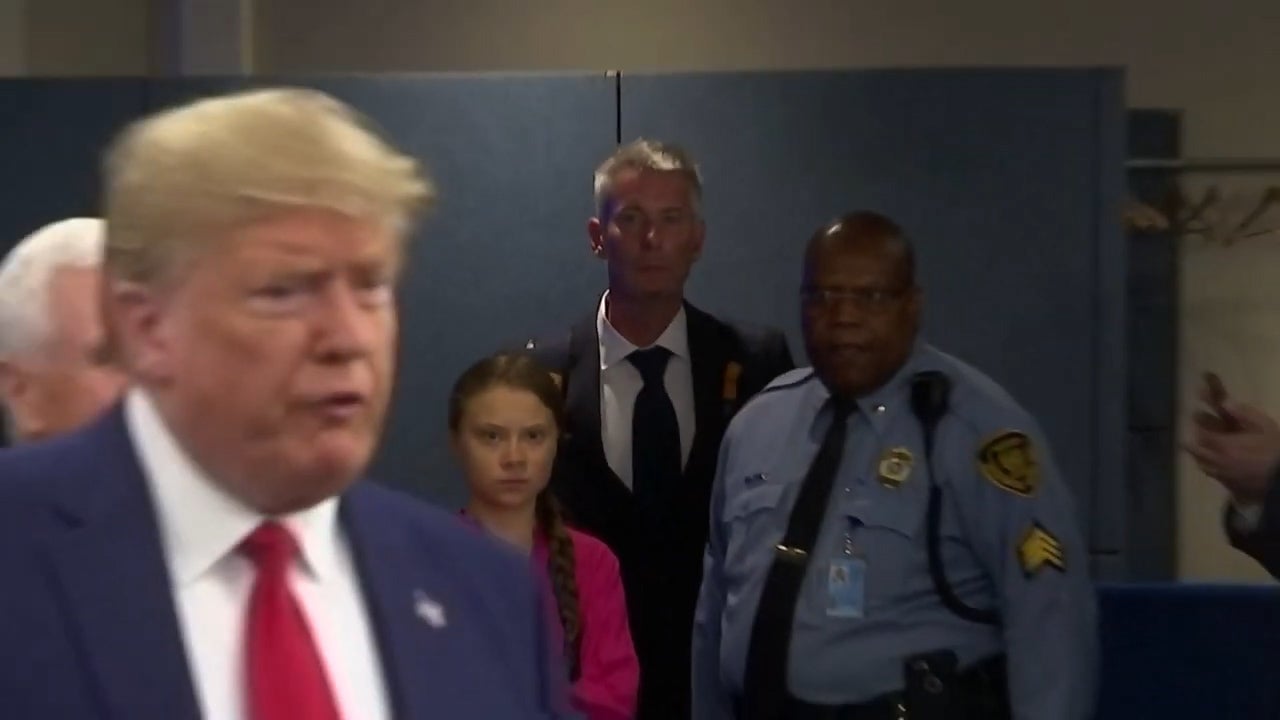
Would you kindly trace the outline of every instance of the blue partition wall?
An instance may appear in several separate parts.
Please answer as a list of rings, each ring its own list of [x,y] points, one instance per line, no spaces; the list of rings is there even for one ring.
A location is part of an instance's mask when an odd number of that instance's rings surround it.
[[[1119,219],[1124,155],[1121,75],[1099,70],[964,71],[960,70],[623,76],[621,106],[623,140],[641,136],[681,139],[700,158],[706,181],[709,236],[703,264],[692,284],[692,297],[713,311],[780,324],[799,347],[797,292],[803,243],[819,224],[850,209],[881,210],[898,220],[915,239],[926,297],[925,334],[937,344],[984,369],[1002,383],[1042,421],[1058,463],[1074,489],[1095,556],[1115,559],[1121,551],[1124,521],[1125,344],[1125,243]],[[1112,574],[1123,569],[1109,561]]]
[[[465,495],[449,462],[444,423],[447,387],[466,363],[490,350],[555,330],[593,307],[605,273],[587,251],[584,223],[591,212],[591,172],[617,140],[644,135],[682,142],[699,158],[705,179],[709,246],[691,282],[691,299],[715,313],[785,327],[801,360],[796,301],[801,245],[815,226],[849,208],[877,208],[902,221],[918,243],[929,337],[1003,381],[1042,421],[1075,492],[1097,556],[1118,559],[1123,549],[1125,247],[1118,218],[1123,178],[1123,112],[1120,73],[1094,70],[914,70],[900,71],[657,75],[460,75],[80,81],[22,80],[0,82],[0,119],[25,131],[0,134],[0,147],[12,160],[1,176],[10,188],[27,183],[22,202],[0,206],[0,235],[6,242],[51,219],[93,208],[98,148],[111,131],[136,113],[212,92],[284,82],[322,88],[356,105],[405,149],[420,157],[441,187],[440,205],[416,238],[404,289],[400,371],[388,433],[375,465],[377,477],[445,504],[458,504]],[[43,184],[28,183],[24,166],[46,173]]]
[[[1093,720],[1273,720],[1280,717],[1280,625],[1280,588],[1172,583],[1104,585],[1099,587],[1101,661],[1098,712]]]
[[[148,82],[141,79],[102,79],[42,80],[0,79],[0,212],[0,256],[20,238],[49,222],[74,215],[99,213],[99,166],[103,146],[125,123],[143,113],[148,106]]]

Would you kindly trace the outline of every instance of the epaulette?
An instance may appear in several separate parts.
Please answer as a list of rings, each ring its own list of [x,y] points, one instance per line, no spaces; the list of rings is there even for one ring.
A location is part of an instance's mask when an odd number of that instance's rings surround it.
[[[817,377],[815,371],[810,367],[794,369],[780,375],[745,402],[738,412],[740,414],[767,394],[784,389],[798,387]]]
[[[800,386],[816,378],[816,373],[812,367],[805,367],[791,370],[779,376],[765,386],[757,395],[764,394],[773,391]]]

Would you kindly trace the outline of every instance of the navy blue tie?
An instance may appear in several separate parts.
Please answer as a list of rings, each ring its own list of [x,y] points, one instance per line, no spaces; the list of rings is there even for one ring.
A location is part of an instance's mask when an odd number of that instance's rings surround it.
[[[636,398],[632,421],[632,488],[634,496],[646,510],[657,510],[662,507],[662,497],[682,476],[682,453],[678,421],[674,406],[665,388],[664,378],[666,366],[671,354],[666,348],[659,346],[632,352],[627,358],[638,370],[644,383]]]
[[[744,674],[743,710],[738,716],[743,720],[779,720],[788,717],[784,709],[788,693],[789,653],[797,602],[843,455],[849,416],[857,407],[850,399],[834,397],[829,403],[831,420],[822,443],[799,489],[782,541],[778,544],[760,596],[749,642]]]

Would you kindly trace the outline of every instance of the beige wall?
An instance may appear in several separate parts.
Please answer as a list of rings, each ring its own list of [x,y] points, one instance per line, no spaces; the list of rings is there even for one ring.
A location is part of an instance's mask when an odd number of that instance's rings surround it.
[[[25,3],[21,0],[0,0],[0,77],[20,76],[26,73],[25,50]]]
[[[1133,104],[1188,107],[1191,149],[1194,153],[1280,153],[1280,134],[1258,121],[1280,108],[1280,95],[1264,73],[1280,65],[1280,11],[1272,0],[1228,0],[1222,3],[1178,3],[1165,0],[1083,0],[1058,6],[1021,0],[857,0],[651,0],[625,3],[594,0],[365,0],[259,0],[256,4],[257,64],[263,71],[330,70],[417,70],[712,69],[943,65],[1121,64],[1129,66]]]
[[[1268,74],[1280,65],[1280,13],[1274,0],[1231,0],[1221,3],[1178,3],[1167,0],[1084,0],[1056,7],[1022,0],[857,0],[653,0],[627,3],[580,0],[256,0],[253,11],[255,69],[261,72],[539,70],[708,70],[945,65],[1125,65],[1130,106],[1185,108],[1186,150],[1191,155],[1280,156],[1280,87]],[[1216,368],[1234,391],[1280,411],[1280,238],[1224,249],[1184,240],[1183,265],[1187,287],[1182,300],[1183,401],[1192,396],[1195,372]],[[140,72],[147,67],[146,0],[28,0],[26,61],[32,73]],[[1224,545],[1218,520],[1222,494],[1184,462],[1179,482],[1181,570],[1188,579],[1261,579],[1264,573]],[[1280,183],[1278,175],[1236,179],[1233,185],[1242,211],[1264,183]],[[0,22],[9,17],[17,0],[0,0]],[[0,72],[14,63],[0,54]]]
[[[146,74],[149,67],[149,0],[25,0],[26,67],[28,74],[43,76],[68,75],[94,76]]]
[[[1183,240],[1182,265],[1180,384],[1184,403],[1193,403],[1201,372],[1218,371],[1233,394],[1280,415],[1280,235],[1228,247],[1222,247],[1192,237]],[[1266,580],[1267,576],[1251,561],[1226,547],[1221,538],[1219,521],[1224,492],[1202,475],[1184,455],[1179,485],[1179,568],[1183,577],[1217,580],[1243,579]],[[1213,226],[1230,228],[1232,220],[1248,214],[1267,184],[1280,184],[1280,173],[1261,176],[1229,176],[1198,179],[1189,185],[1195,198],[1213,182],[1226,193],[1224,216]],[[1265,217],[1262,227],[1280,227],[1280,208]],[[1278,118],[1271,120],[1273,131],[1280,131]]]

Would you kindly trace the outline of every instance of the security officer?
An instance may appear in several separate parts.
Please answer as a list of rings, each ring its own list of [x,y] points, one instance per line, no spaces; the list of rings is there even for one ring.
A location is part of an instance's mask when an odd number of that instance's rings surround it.
[[[813,367],[786,372],[743,408],[725,435],[712,497],[711,526],[693,645],[695,718],[699,720],[845,718],[1076,720],[1090,717],[1094,703],[1097,643],[1095,598],[1071,499],[1036,421],[984,374],[916,338],[921,295],[915,281],[913,250],[897,224],[882,215],[859,211],[819,229],[807,246],[802,294],[804,339]]]

